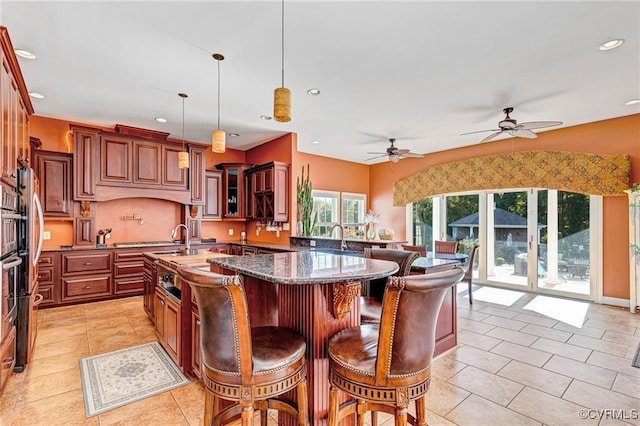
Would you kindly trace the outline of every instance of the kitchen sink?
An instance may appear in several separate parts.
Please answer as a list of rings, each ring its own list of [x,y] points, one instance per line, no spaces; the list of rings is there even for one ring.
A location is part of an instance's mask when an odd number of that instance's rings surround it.
[[[209,249],[198,249],[190,248],[189,250],[185,249],[174,250],[166,251],[152,252],[156,255],[167,256],[182,256],[202,254],[209,252]]]

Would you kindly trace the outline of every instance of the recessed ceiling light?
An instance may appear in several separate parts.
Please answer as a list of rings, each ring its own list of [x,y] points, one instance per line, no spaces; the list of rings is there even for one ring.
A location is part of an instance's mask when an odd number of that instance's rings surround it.
[[[312,139],[311,144],[318,144],[321,143],[317,140],[313,140]]]
[[[632,99],[625,102],[624,103],[625,106],[629,106],[633,105],[640,104],[640,99]]]
[[[312,96],[316,96],[320,95],[321,91],[319,89],[315,88],[312,88],[307,90],[307,94]]]
[[[32,53],[26,50],[20,49],[15,49],[14,51],[16,55],[25,59],[35,59],[38,57]]]
[[[36,99],[44,99],[45,96],[39,93],[35,92],[29,92],[29,96]]]
[[[605,51],[614,49],[620,46],[624,43],[624,39],[613,39],[606,42],[599,46],[599,50]]]
[[[156,121],[162,123],[166,123],[167,121],[168,120],[162,117],[157,117],[153,119]]]
[[[272,116],[263,114],[264,115],[260,115],[260,119],[265,120],[271,120],[272,118]]]
[[[229,133],[229,136],[232,137],[238,137],[241,136],[237,133]]]

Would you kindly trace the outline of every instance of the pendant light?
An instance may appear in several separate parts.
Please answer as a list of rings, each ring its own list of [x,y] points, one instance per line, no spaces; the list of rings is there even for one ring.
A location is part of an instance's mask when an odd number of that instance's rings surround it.
[[[281,38],[281,60],[282,82],[281,87],[275,89],[274,94],[274,112],[273,116],[276,121],[281,122],[289,122],[291,119],[291,93],[289,89],[285,87],[284,78],[285,80],[284,61],[284,42],[285,38],[284,33],[284,21],[285,17],[284,0],[282,0]]]
[[[220,62],[224,60],[224,56],[217,53],[212,55],[217,62],[218,72],[217,93],[218,101],[217,126],[217,130],[212,131],[212,151],[215,153],[224,153],[226,148],[226,136],[224,131],[220,130]]]
[[[182,150],[178,154],[178,164],[179,168],[184,169],[189,168],[189,153],[185,150],[184,127],[185,120],[184,115],[184,109],[185,99],[189,96],[184,93],[179,93],[178,96],[182,98]]]

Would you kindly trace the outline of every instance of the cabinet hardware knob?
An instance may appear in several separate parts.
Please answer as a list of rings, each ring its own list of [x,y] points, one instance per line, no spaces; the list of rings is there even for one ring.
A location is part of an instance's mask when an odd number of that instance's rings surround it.
[[[94,264],[91,262],[86,262],[82,265],[86,266],[90,266]]]
[[[200,320],[196,320],[196,325],[199,326],[200,326],[201,322]]]
[[[84,286],[83,289],[90,289],[93,287],[88,285],[86,286]]]

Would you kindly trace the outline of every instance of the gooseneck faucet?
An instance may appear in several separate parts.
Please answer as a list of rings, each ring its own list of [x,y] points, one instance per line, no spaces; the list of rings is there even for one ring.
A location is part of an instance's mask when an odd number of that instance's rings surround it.
[[[189,251],[190,249],[190,244],[189,231],[188,227],[184,224],[178,224],[173,230],[171,236],[171,237],[175,239],[177,232],[180,227],[184,227],[185,231],[186,250]]]
[[[333,232],[333,231],[336,227],[340,229],[340,236],[341,242],[340,249],[343,250],[343,251],[347,249],[347,245],[345,240],[344,237],[344,227],[340,224],[334,224],[330,230],[330,236]]]

